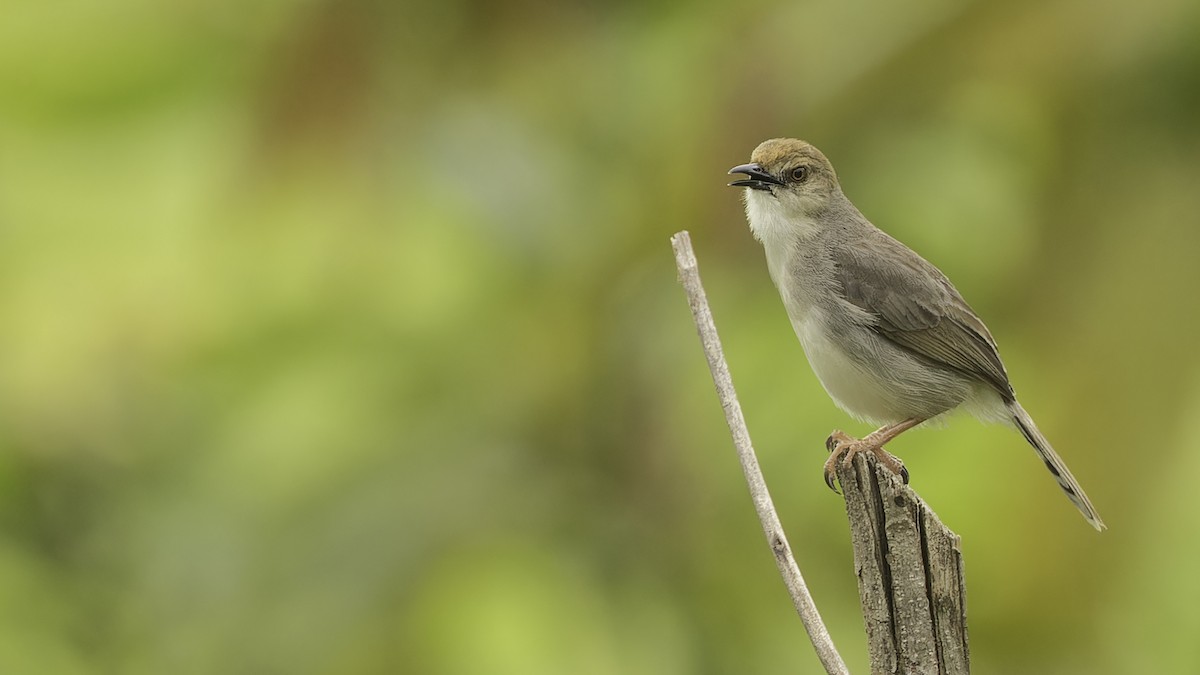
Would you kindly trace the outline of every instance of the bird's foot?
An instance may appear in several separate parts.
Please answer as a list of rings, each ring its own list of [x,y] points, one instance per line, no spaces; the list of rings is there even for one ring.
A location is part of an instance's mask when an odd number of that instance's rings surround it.
[[[847,465],[851,463],[856,455],[862,452],[869,452],[875,456],[879,462],[895,474],[899,475],[906,485],[909,481],[909,474],[902,461],[897,457],[887,452],[871,434],[863,439],[856,439],[839,430],[835,430],[826,440],[826,446],[831,454],[824,466],[824,478],[827,485],[836,492],[835,480],[837,464],[840,461]]]

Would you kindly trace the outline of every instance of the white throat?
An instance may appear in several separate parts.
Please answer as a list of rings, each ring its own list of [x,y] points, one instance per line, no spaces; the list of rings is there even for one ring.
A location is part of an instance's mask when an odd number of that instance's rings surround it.
[[[747,218],[753,234],[763,245],[769,273],[783,300],[794,323],[806,316],[810,302],[789,279],[789,269],[793,258],[810,239],[819,233],[818,224],[810,219],[788,214],[789,210],[774,196],[766,192],[747,188],[745,197]]]
[[[747,218],[754,236],[770,250],[773,246],[783,245],[799,239],[805,239],[817,233],[818,223],[807,217],[798,217],[787,214],[787,210],[776,197],[763,191],[747,188],[745,197]]]

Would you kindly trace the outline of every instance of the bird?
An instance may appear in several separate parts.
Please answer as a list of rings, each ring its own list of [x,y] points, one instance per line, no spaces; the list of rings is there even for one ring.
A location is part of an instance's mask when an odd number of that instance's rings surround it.
[[[902,462],[882,447],[905,431],[960,409],[983,421],[1002,423],[1019,431],[1087,522],[1100,532],[1106,527],[1084,490],[1017,398],[992,334],[944,273],[901,242],[874,226],[843,193],[837,174],[827,157],[810,143],[790,137],[766,140],[753,150],[750,163],[734,166],[728,173],[746,176],[728,184],[744,189],[745,212],[753,235],[764,247],[768,270],[814,373],[837,406],[855,418],[877,425],[877,429],[859,440],[835,430],[826,442],[831,454],[824,466],[825,481],[833,490],[837,461],[850,462],[858,453],[869,452],[906,482],[909,476]]]

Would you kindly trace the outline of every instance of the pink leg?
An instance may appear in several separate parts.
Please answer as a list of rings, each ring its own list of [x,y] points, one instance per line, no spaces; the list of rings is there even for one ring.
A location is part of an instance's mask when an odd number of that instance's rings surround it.
[[[834,481],[837,461],[842,461],[848,464],[859,452],[869,452],[875,455],[879,462],[895,473],[901,476],[906,484],[908,481],[908,473],[900,459],[887,452],[882,446],[905,431],[926,420],[918,418],[912,418],[897,423],[883,426],[862,439],[855,439],[839,430],[834,431],[825,442],[831,454],[824,467],[824,478],[828,486],[836,492]]]

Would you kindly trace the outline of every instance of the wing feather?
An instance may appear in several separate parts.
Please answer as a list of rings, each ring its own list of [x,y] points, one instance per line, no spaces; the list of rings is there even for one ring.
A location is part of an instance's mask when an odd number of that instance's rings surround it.
[[[902,244],[884,233],[876,231],[875,236],[865,238],[849,246],[837,247],[833,254],[839,280],[848,301],[874,317],[880,334],[897,345],[931,362],[986,382],[1007,400],[1013,399],[1013,391],[992,336],[951,283],[938,269]]]

